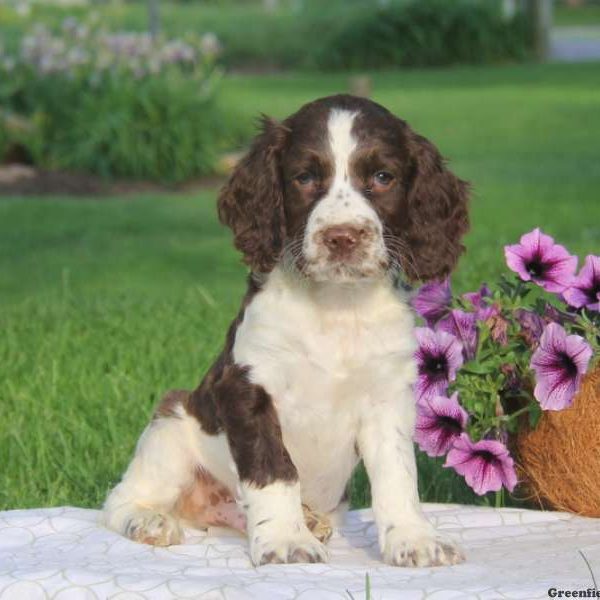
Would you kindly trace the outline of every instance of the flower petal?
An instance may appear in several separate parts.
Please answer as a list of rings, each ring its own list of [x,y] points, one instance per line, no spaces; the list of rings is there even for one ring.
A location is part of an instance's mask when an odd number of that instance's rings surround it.
[[[504,485],[512,492],[517,482],[516,474],[514,468],[514,462],[504,444],[495,440],[482,440],[475,443],[471,441],[467,435],[463,433],[449,452],[444,466],[454,468],[457,472],[465,477],[465,481],[477,494],[482,495],[491,491],[497,491]]]
[[[417,293],[412,299],[411,304],[418,314],[424,318],[428,324],[434,323],[447,313],[449,309],[451,300],[452,299],[449,278],[441,282],[430,282],[420,287]]]
[[[441,331],[435,331],[429,328],[416,328],[416,334],[418,346],[414,356],[417,364],[418,374],[415,390],[418,400],[437,395],[444,395],[449,382],[455,379],[457,370],[462,364],[462,347],[459,341],[451,334]]]
[[[543,233],[537,228],[522,236],[518,245],[505,246],[505,255],[507,266],[519,275],[522,280],[534,282],[550,292],[560,293],[572,285],[574,275],[577,263],[577,257],[570,255],[562,245],[555,243],[553,238]],[[539,275],[531,270],[531,263],[537,264],[539,268]]]
[[[536,385],[534,389],[534,395],[544,410],[561,410],[572,405],[574,396],[579,388],[582,377],[585,373],[592,355],[592,350],[590,346],[580,335],[567,335],[563,327],[555,323],[550,323],[544,329],[539,346],[532,356],[530,365],[536,375]]]
[[[438,331],[446,332],[454,336],[461,342],[463,349],[463,355],[466,361],[474,358],[477,347],[478,334],[476,314],[457,309],[453,309],[448,316],[440,320],[437,325]]]
[[[587,307],[589,310],[600,311],[600,256],[588,255],[585,259],[583,267],[577,277],[575,277],[570,288],[564,291],[563,295],[568,304],[576,308]]]

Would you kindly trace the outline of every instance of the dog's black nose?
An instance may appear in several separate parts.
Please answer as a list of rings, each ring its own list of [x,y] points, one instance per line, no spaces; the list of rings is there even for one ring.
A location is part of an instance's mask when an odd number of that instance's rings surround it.
[[[347,225],[331,226],[323,232],[323,242],[333,256],[340,258],[346,257],[350,255],[360,242],[362,235],[361,229]]]

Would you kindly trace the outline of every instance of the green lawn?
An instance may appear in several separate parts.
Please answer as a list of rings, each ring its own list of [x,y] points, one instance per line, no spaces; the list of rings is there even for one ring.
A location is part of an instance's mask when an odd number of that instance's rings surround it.
[[[555,25],[562,26],[585,26],[592,25],[596,26],[600,25],[600,4],[593,5],[590,4],[577,7],[559,6],[555,6],[553,21]]]
[[[71,504],[96,507],[123,470],[154,403],[166,389],[194,386],[219,349],[228,321],[236,311],[245,273],[226,233],[215,221],[214,190],[186,196],[171,195],[105,199],[3,199],[0,203],[0,429],[0,508]],[[438,144],[460,175],[474,182],[473,227],[467,241],[468,252],[455,276],[455,285],[462,291],[494,278],[502,269],[502,246],[537,225],[580,254],[600,251],[600,165],[598,158],[600,83],[597,66],[547,66],[380,74],[374,78],[374,96]],[[227,80],[221,100],[246,121],[262,111],[281,118],[310,98],[347,89],[346,76],[291,75],[283,77],[238,77]],[[474,499],[451,474],[420,455],[422,497],[429,500],[470,502]],[[358,481],[354,498],[359,503],[364,489]]]

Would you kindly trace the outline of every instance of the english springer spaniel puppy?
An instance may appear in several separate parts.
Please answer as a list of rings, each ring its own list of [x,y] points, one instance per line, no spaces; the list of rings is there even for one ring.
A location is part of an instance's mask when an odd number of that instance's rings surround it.
[[[431,280],[447,276],[463,250],[461,238],[468,228],[468,185],[450,173],[434,145],[377,103],[344,94],[312,101],[281,123],[264,117],[261,132],[219,195],[218,210],[221,221],[233,230],[234,242],[250,269],[247,291],[222,351],[196,390],[168,392],[139,440],[134,457],[120,483],[110,493],[103,509],[106,525],[135,541],[162,546],[182,542],[182,524],[227,526],[246,532],[253,564],[326,561],[326,541],[331,532],[328,517],[341,501],[353,469],[362,458],[369,476],[381,551],[387,564],[403,566],[451,565],[464,559],[456,544],[436,533],[420,509],[413,443],[416,366],[413,316],[400,280]]]

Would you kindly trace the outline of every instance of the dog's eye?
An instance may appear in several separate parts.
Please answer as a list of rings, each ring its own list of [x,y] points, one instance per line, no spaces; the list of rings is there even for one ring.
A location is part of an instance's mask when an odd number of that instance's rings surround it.
[[[307,185],[311,183],[316,179],[314,175],[312,173],[308,172],[303,172],[301,173],[295,177],[295,179],[299,184],[303,186]]]
[[[374,176],[374,183],[379,186],[386,187],[393,181],[394,177],[391,173],[384,171],[378,171]]]

